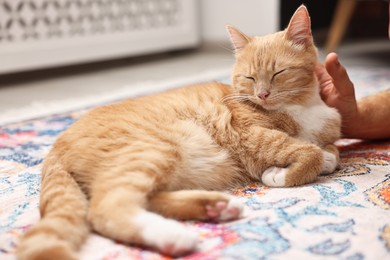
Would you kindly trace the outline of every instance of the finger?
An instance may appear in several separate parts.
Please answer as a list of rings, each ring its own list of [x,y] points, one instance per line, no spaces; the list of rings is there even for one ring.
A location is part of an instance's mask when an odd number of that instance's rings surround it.
[[[353,91],[353,84],[350,79],[345,68],[340,63],[338,59],[338,57],[336,53],[331,53],[329,54],[328,54],[325,61],[325,65],[326,69],[329,74],[333,79],[334,86],[338,91],[343,92],[349,92]]]
[[[315,72],[317,76],[319,82],[320,88],[321,89],[327,88],[328,86],[332,84],[332,79],[331,77],[325,68],[324,65],[318,63],[316,66]]]

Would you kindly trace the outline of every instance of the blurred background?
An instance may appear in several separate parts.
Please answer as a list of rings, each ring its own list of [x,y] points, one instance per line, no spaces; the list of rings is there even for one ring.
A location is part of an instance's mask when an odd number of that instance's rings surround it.
[[[311,16],[313,34],[322,59],[330,51],[338,52],[343,63],[347,66],[367,66],[390,67],[390,42],[388,36],[389,12],[389,2],[380,0],[330,0],[324,1],[268,0],[89,0],[0,0],[0,113],[8,109],[17,108],[33,102],[41,102],[85,96],[110,91],[144,81],[161,81],[179,77],[184,78],[210,71],[215,71],[230,68],[234,61],[225,26],[230,23],[250,35],[261,35],[271,33],[285,28],[291,16],[299,5],[303,3],[307,6]]]

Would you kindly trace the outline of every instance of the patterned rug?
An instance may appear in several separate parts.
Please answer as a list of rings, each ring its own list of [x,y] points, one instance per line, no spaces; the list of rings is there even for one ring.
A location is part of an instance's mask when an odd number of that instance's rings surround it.
[[[340,170],[331,175],[321,177],[316,183],[293,188],[267,188],[259,183],[255,183],[230,192],[243,201],[250,210],[247,217],[238,221],[221,224],[194,222],[186,223],[198,231],[201,241],[197,252],[182,259],[205,259],[390,259],[390,140],[374,142],[364,142],[357,140],[340,140],[338,144],[342,157]],[[39,201],[41,163],[57,136],[87,111],[91,104],[85,104],[84,108],[0,126],[0,259],[15,259],[14,252],[20,236],[39,219],[38,205]],[[157,253],[111,241],[92,233],[80,253],[80,259],[105,259],[170,259]],[[358,96],[368,95],[379,90],[388,89],[390,85],[390,70],[384,69],[351,68],[350,72],[358,90]],[[217,80],[228,81],[228,75]]]

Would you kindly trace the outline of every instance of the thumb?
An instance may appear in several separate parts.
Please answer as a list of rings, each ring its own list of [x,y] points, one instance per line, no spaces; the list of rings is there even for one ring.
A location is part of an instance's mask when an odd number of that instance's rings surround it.
[[[342,94],[346,93],[350,93],[354,91],[353,86],[353,84],[350,79],[344,66],[339,62],[338,57],[336,53],[331,53],[327,55],[325,62],[325,67],[331,78],[333,78],[334,87]]]

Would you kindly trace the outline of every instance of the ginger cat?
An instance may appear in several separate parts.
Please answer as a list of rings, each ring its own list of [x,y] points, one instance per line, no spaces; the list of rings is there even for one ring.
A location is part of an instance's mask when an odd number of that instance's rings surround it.
[[[244,206],[221,191],[260,180],[266,185],[273,187],[283,187],[306,184],[315,181],[320,173],[330,173],[337,167],[338,153],[333,143],[340,137],[340,117],[336,110],[326,106],[320,98],[318,84],[314,71],[317,62],[317,55],[311,34],[309,14],[302,5],[293,16],[286,30],[261,37],[250,37],[231,27],[227,26],[236,54],[236,62],[232,75],[232,86],[216,83],[201,84],[141,98],[127,100],[119,103],[94,109],[64,132],[54,144],[43,165],[40,205],[42,220],[29,230],[21,240],[17,253],[19,259],[77,259],[77,252],[91,230],[113,239],[136,245],[142,245],[168,255],[177,256],[189,253],[196,249],[198,237],[195,232],[176,220],[226,221],[240,218]]]

